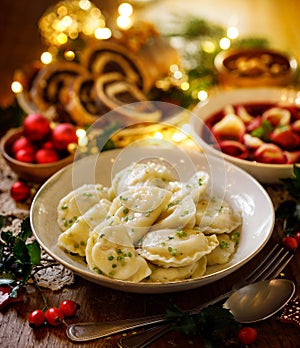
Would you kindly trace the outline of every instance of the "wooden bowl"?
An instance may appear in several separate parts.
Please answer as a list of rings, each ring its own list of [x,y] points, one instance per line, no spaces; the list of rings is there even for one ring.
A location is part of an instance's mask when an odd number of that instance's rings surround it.
[[[59,170],[72,162],[75,156],[72,154],[55,162],[44,164],[38,164],[22,162],[17,160],[13,158],[11,150],[13,143],[24,134],[20,128],[18,129],[10,129],[1,140],[0,145],[0,149],[3,157],[7,163],[16,174],[22,179],[35,183],[42,183]]]

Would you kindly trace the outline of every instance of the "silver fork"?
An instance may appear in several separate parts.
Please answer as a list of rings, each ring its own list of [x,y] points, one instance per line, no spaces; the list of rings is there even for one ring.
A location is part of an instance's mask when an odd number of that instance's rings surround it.
[[[145,326],[148,326],[156,324],[166,323],[167,321],[164,314],[159,315],[149,316],[140,318],[128,319],[110,322],[92,322],[71,324],[67,326],[66,333],[70,340],[80,342],[92,340],[109,336],[115,334]],[[279,274],[293,257],[293,253],[281,247],[277,244],[269,253],[261,264],[255,269],[245,278],[234,285],[232,290],[214,299],[192,309],[187,311],[189,314],[198,314],[203,308],[221,301],[230,296],[233,291],[255,281],[276,278]],[[118,343],[120,347],[145,347],[145,345],[130,346],[129,337],[128,341],[122,340]],[[138,336],[137,334],[131,338],[133,339]],[[165,332],[163,331],[161,335]]]
[[[236,290],[248,284],[262,280],[275,279],[290,261],[293,257],[294,253],[283,248],[276,244],[260,265],[255,268],[251,273],[244,278],[233,285],[232,290],[224,294],[189,311],[190,314],[198,314],[203,308],[226,299],[228,297]],[[171,322],[166,324],[152,327],[138,334],[122,338],[118,343],[118,347],[123,348],[143,348],[161,337],[168,332],[172,330],[172,326]]]

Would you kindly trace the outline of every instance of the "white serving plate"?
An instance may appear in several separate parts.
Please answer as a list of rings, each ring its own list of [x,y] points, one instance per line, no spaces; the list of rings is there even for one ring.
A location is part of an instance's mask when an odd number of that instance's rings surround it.
[[[241,169],[219,158],[208,156],[200,152],[186,152],[176,147],[138,147],[130,146],[122,150],[114,150],[83,158],[64,168],[52,176],[38,191],[33,201],[30,212],[31,227],[36,238],[45,251],[60,263],[82,277],[90,281],[110,288],[137,293],[160,293],[173,292],[193,289],[216,281],[235,271],[255,256],[264,246],[268,240],[273,230],[275,217],[273,205],[268,195],[262,186],[251,176]],[[175,169],[180,180],[186,180],[197,170],[205,170],[211,175],[211,183],[208,193],[224,196],[234,210],[241,210],[243,221],[240,242],[236,252],[228,264],[208,269],[210,273],[200,278],[164,283],[154,283],[144,282],[136,283],[112,279],[92,272],[82,260],[66,253],[57,246],[57,239],[61,232],[57,222],[57,207],[60,199],[75,188],[87,183],[101,183],[109,187],[112,175],[133,162],[152,160],[162,161]]]

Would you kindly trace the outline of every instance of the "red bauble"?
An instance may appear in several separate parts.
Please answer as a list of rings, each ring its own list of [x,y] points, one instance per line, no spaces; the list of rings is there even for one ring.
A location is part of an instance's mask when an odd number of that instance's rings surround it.
[[[15,158],[16,160],[28,163],[33,163],[35,158],[34,151],[32,149],[28,148],[26,148],[18,150],[16,154],[15,153]]]
[[[57,152],[53,149],[41,148],[43,149],[38,150],[35,155],[35,161],[39,164],[51,163],[56,161],[59,160],[59,156]]]
[[[25,182],[17,181],[12,186],[10,192],[11,196],[14,200],[18,202],[22,202],[29,198],[30,196],[30,190],[29,186],[24,183]]]
[[[44,141],[47,136],[50,133],[51,129],[49,120],[44,116],[40,114],[29,114],[25,119],[23,123],[24,135],[31,141]]]
[[[33,153],[34,152],[34,148],[30,141],[25,137],[23,136],[14,141],[14,142],[11,149],[12,154],[15,155],[19,150],[24,149],[31,149]]]
[[[66,123],[61,123],[54,128],[52,132],[52,138],[55,148],[59,150],[67,150],[69,144],[78,142],[78,138],[76,134],[76,129],[72,124]]]

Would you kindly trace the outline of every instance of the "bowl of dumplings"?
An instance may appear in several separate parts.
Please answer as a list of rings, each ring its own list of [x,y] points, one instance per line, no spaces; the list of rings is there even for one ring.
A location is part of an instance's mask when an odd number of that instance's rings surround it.
[[[297,89],[276,87],[262,87],[260,88],[244,88],[219,91],[195,107],[191,115],[190,121],[194,140],[208,153],[222,158],[244,169],[262,183],[279,183],[283,179],[293,177],[293,166],[300,162],[300,106],[299,99],[300,93]]]
[[[80,158],[51,177],[38,191],[33,201],[30,212],[31,222],[34,235],[46,252],[63,265],[85,279],[112,289],[136,293],[165,293],[194,289],[222,278],[236,270],[253,258],[264,246],[271,235],[274,224],[274,211],[272,203],[264,188],[251,176],[241,169],[219,158],[207,155],[203,152],[186,150],[174,145],[164,143],[156,145],[134,144],[122,149],[112,150]]]

